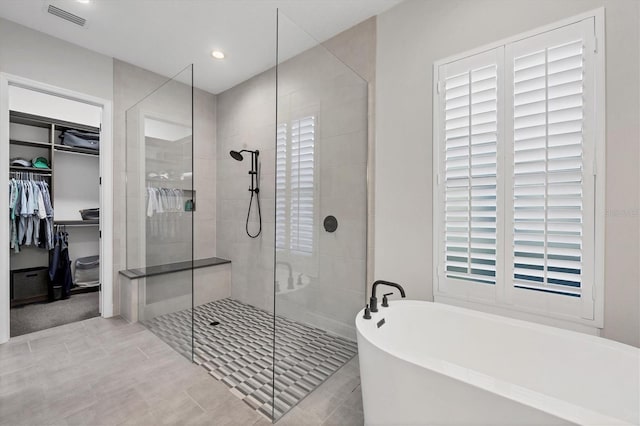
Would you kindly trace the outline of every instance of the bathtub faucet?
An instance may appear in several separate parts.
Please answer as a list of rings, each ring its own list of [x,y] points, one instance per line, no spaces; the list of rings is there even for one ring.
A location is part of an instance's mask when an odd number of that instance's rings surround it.
[[[289,274],[288,279],[288,289],[293,289],[293,271],[292,266],[290,263],[282,261],[276,261],[276,266],[281,265],[287,267],[288,269]]]
[[[369,307],[371,312],[378,312],[377,303],[376,290],[378,285],[385,285],[397,288],[400,292],[402,298],[406,298],[405,292],[401,285],[393,282],[382,280],[378,280],[373,283],[372,290],[372,295],[370,299]]]

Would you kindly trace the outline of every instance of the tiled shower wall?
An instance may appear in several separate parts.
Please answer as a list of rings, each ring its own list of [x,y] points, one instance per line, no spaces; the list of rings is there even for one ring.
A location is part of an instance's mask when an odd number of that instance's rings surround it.
[[[279,315],[310,324],[346,337],[355,338],[352,319],[364,303],[366,287],[367,182],[368,128],[372,98],[372,87],[349,67],[357,70],[362,77],[373,80],[375,60],[375,19],[372,18],[326,42],[324,47],[316,47],[280,64],[278,83],[278,123],[313,114],[317,121],[316,149],[317,221],[315,225],[317,244],[312,260],[302,262],[285,252],[278,252],[276,260],[292,264],[295,281],[302,273],[306,284],[298,290],[277,295],[276,310]],[[218,256],[232,259],[232,297],[271,312],[274,306],[274,278],[275,126],[276,85],[274,70],[270,70],[218,95],[217,100],[218,207],[217,222],[217,244]],[[245,222],[249,200],[249,161],[237,162],[229,157],[229,150],[259,149],[261,162],[261,192],[263,232],[258,239],[250,239],[245,232]],[[336,216],[340,224],[337,233],[329,234],[322,229],[321,221],[328,214]],[[283,289],[287,286],[288,268],[279,264],[275,274]],[[257,229],[256,215],[252,213],[250,230]],[[330,49],[343,63],[325,49]]]
[[[216,240],[218,256],[232,261],[232,296],[239,300],[265,310],[273,311],[274,213],[275,201],[274,174],[275,148],[274,140],[275,130],[275,71],[270,70],[252,78],[217,96],[217,153],[218,157],[217,186],[217,229]],[[245,161],[239,162],[230,157],[229,151],[243,149],[260,150],[260,197],[262,216],[262,233],[258,238],[252,239],[246,235],[245,224],[249,202],[250,168],[250,155],[245,155]],[[255,204],[250,219],[250,231],[255,234],[259,226]]]

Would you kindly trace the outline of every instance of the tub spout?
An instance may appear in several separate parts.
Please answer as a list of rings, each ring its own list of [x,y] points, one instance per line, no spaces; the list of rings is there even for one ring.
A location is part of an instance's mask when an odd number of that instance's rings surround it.
[[[373,283],[372,290],[372,295],[370,298],[370,304],[369,304],[371,312],[378,312],[377,303],[376,290],[378,285],[385,285],[397,288],[400,292],[402,298],[405,298],[406,296],[405,292],[401,285],[393,282],[382,280],[378,280]]]

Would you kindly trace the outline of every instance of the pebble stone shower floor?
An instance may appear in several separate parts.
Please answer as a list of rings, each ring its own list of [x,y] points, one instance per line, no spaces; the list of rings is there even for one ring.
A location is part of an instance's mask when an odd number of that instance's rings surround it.
[[[274,317],[270,313],[232,299],[227,298],[199,306],[195,309],[193,328],[194,362],[207,370],[210,375],[226,384],[233,393],[258,412],[270,419],[278,419],[297,404],[347,362],[357,354],[356,343],[315,328],[276,316],[275,377],[275,389],[273,384],[274,344],[273,337]],[[192,310],[189,309],[160,316],[143,323],[154,333],[187,358],[191,359]],[[275,390],[275,399],[271,397]]]

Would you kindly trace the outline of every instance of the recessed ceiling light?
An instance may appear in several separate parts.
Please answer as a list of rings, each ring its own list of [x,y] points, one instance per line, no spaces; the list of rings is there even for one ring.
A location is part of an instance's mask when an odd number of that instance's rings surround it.
[[[90,3],[90,0],[75,0],[80,3],[86,4]]]
[[[225,54],[222,51],[218,50],[214,50],[211,52],[211,56],[216,59],[223,59],[225,58]]]

